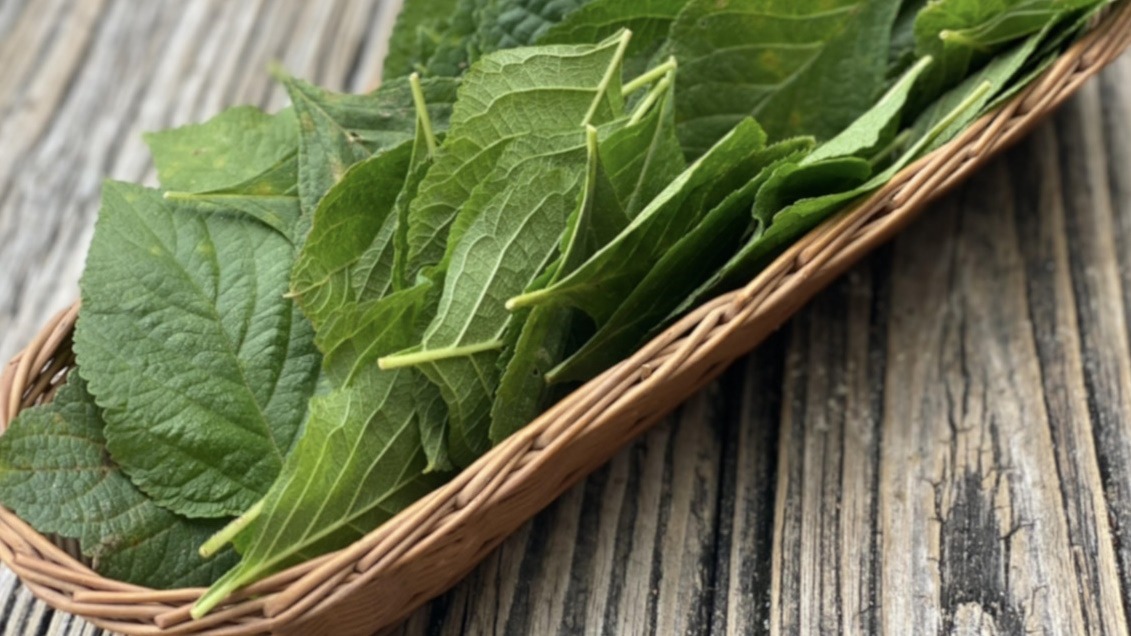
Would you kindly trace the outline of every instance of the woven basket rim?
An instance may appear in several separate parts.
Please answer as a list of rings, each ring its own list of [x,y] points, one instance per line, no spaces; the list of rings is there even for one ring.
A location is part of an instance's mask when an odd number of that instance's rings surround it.
[[[324,612],[386,571],[392,571],[448,539],[457,526],[487,506],[501,506],[563,449],[602,427],[619,426],[616,439],[628,442],[675,405],[662,389],[678,384],[680,396],[704,384],[775,329],[820,288],[877,245],[890,239],[927,204],[958,183],[993,155],[1016,140],[1131,44],[1131,0],[1121,0],[1056,62],[1003,107],[979,119],[955,139],[900,171],[891,182],[862,202],[824,222],[783,253],[745,287],[706,302],[630,356],[574,392],[440,487],[349,547],[296,566],[247,587],[207,617],[193,622],[187,612],[203,588],[159,591],[104,578],[0,505],[0,560],[13,570],[34,594],[55,608],[82,616],[101,627],[129,634],[250,634],[278,630]],[[69,343],[78,309],[78,303],[56,314],[0,374],[0,432],[23,409],[50,399],[75,361]],[[412,602],[389,615],[397,619],[446,587],[415,595]],[[543,492],[561,492],[588,471],[579,471]],[[497,544],[501,537],[488,537],[468,568]],[[448,586],[460,578],[465,568],[445,576]]]

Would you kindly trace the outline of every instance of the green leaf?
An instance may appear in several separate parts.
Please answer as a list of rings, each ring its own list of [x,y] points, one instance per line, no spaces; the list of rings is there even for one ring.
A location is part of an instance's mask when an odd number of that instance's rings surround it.
[[[431,35],[445,28],[444,19],[455,11],[459,0],[404,0],[389,41],[388,52],[383,64],[383,79],[387,81],[406,75],[418,70],[418,66],[426,62],[430,52],[425,52],[426,48],[425,43]]]
[[[203,214],[221,213],[228,214],[243,214],[277,231],[293,243],[297,243],[300,237],[296,236],[299,226],[300,214],[297,183],[298,175],[297,147],[293,152],[265,170],[244,181],[221,189],[198,192],[167,190],[165,197],[179,201]]]
[[[447,236],[457,215],[474,190],[489,177],[510,142],[528,134],[547,136],[581,130],[584,123],[599,124],[620,117],[622,106],[619,79],[619,62],[626,42],[623,37],[594,46],[552,46],[500,51],[482,59],[467,75],[459,91],[458,100],[452,113],[450,130],[409,209],[404,277],[411,284],[424,269],[438,265],[455,242]],[[472,219],[465,219],[463,229]]]
[[[755,203],[755,219],[768,227],[756,233],[729,261],[707,280],[669,316],[669,321],[714,296],[747,283],[775,256],[796,239],[836,212],[887,183],[904,167],[930,149],[936,140],[949,133],[956,122],[971,117],[993,92],[993,83],[985,81],[978,85],[965,88],[961,100],[945,115],[935,119],[931,128],[918,136],[910,147],[885,169],[857,187],[847,187],[864,174],[864,166],[855,158],[829,158],[803,165],[780,167],[758,193]],[[835,181],[829,177],[838,173],[843,177]]]
[[[508,345],[501,360],[503,371],[491,410],[490,440],[498,443],[531,421],[539,412],[547,399],[548,387],[544,377],[565,355],[576,311],[567,307],[542,306],[518,311],[512,317]],[[561,241],[560,257],[522,291],[526,293],[542,289],[575,270],[593,254],[616,237],[628,222],[601,160],[596,131],[591,131],[587,141],[586,170],[583,194],[569,220]],[[651,135],[633,135],[644,146],[651,140]],[[627,129],[622,129],[605,140],[606,144]],[[629,128],[647,128],[647,124],[638,124]]]
[[[75,346],[81,373],[105,413],[107,446],[115,460],[142,490],[169,510],[192,517],[216,517],[235,514],[260,499],[275,478],[303,418],[319,367],[310,326],[285,297],[293,248],[286,239],[261,224],[228,215],[202,215],[163,198],[158,191],[108,181],[81,285],[83,306],[76,329]]]
[[[661,102],[643,113],[637,122],[615,130],[599,141],[595,154],[591,148],[587,161],[585,196],[570,220],[562,241],[561,258],[523,292],[528,293],[542,289],[576,270],[591,256],[616,238],[638,212],[685,169],[682,152],[674,136],[670,82],[665,86],[656,86]],[[511,321],[511,340],[503,356],[505,370],[499,382],[491,412],[490,439],[497,443],[532,420],[548,400],[550,388],[545,379],[547,373],[561,362],[567,353],[576,309],[549,305],[517,311]],[[637,109],[648,107],[645,101]]]
[[[928,4],[928,0],[903,0],[893,27],[890,43],[888,70],[887,77],[896,78],[902,75],[917,59],[914,28],[915,20],[922,9]]]
[[[478,18],[477,48],[483,53],[512,48],[553,42],[542,42],[541,37],[558,24],[593,0],[489,0]],[[592,44],[615,34],[618,28],[596,37],[568,42],[558,42],[565,44]]]
[[[477,17],[490,0],[457,0],[455,7],[443,22],[435,25],[433,29],[422,30],[418,48],[419,54],[414,69],[424,75],[431,77],[460,77],[479,56],[477,41]]]
[[[188,125],[164,131],[147,133],[143,136],[153,155],[162,187],[168,190],[196,193],[227,190],[258,177],[295,154],[298,143],[296,118],[292,109],[286,109],[275,115],[269,115],[252,106],[239,106],[225,111],[205,123]]]
[[[193,615],[199,618],[239,588],[295,564],[352,543],[443,482],[442,475],[424,475],[426,460],[420,433],[419,414],[436,410],[422,409],[415,400],[421,382],[427,383],[412,369],[386,372],[370,366],[363,368],[352,384],[311,400],[311,412],[305,432],[263,504],[235,539],[243,557],[238,565],[218,580],[194,606]]]
[[[435,311],[435,301],[432,284],[426,283],[390,294],[384,298],[345,303],[329,314],[324,324],[320,325],[314,340],[324,356],[324,368],[328,376],[340,385],[351,383],[364,367],[375,364],[379,356],[385,353],[379,345],[387,339],[389,332],[398,333],[428,320]]]
[[[306,216],[312,215],[323,195],[341,179],[350,166],[367,158],[379,150],[393,147],[414,138],[417,116],[410,83],[406,78],[387,82],[374,92],[364,95],[341,94],[329,92],[292,77],[282,77],[282,81],[294,105],[300,132],[298,182],[302,210]],[[445,129],[455,95],[456,81],[449,79],[433,79],[424,83],[425,98],[431,119],[437,130]]]
[[[579,268],[546,289],[513,298],[507,303],[509,309],[546,304],[574,306],[583,310],[600,325],[604,323],[659,258],[684,235],[696,226],[704,213],[757,174],[749,165],[765,145],[765,134],[753,120],[746,119],[663,190],[631,223],[618,237],[595,254]]]
[[[652,91],[657,94],[658,103],[650,109],[646,102],[637,105],[634,117],[640,116],[638,121],[613,131],[599,143],[600,159],[624,215],[631,220],[687,167],[675,132],[672,83],[669,79],[665,85],[657,85]],[[603,223],[603,217],[594,221]]]
[[[1045,34],[1039,33],[1031,36],[1018,45],[996,57],[988,64],[944,94],[920,114],[910,129],[909,138],[914,144],[926,137],[931,136],[931,142],[920,151],[925,153],[941,146],[955,137],[980,115],[984,114],[996,96],[1008,90],[1024,67],[1033,57]],[[950,117],[959,106],[967,102],[972,94],[984,85],[988,90],[981,91],[976,100],[967,104],[945,129],[937,130],[939,122]]]
[[[435,318],[426,330],[421,347],[409,356],[409,363],[418,362],[421,370],[439,387],[449,410],[449,455],[456,466],[466,466],[487,448],[491,400],[498,382],[496,359],[509,317],[504,301],[526,289],[556,254],[558,244],[581,193],[586,165],[584,136],[580,130],[553,138],[526,136],[512,143],[496,171],[471,201],[467,210],[479,209],[453,250]],[[389,368],[395,357],[381,360]]]
[[[587,380],[628,355],[639,346],[646,335],[666,318],[685,296],[695,289],[701,281],[726,262],[728,256],[740,247],[750,222],[749,211],[759,190],[778,166],[797,160],[812,148],[814,142],[806,137],[773,144],[759,152],[751,163],[757,176],[728,196],[711,210],[698,225],[666,252],[591,339],[567,360],[546,375],[546,381],[553,382]]]
[[[896,0],[833,0],[818,3],[781,0],[691,0],[671,29],[672,52],[681,64],[677,87],[676,116],[681,141],[689,156],[698,156],[746,116],[755,116],[773,140],[810,134],[821,140],[831,138],[869,108],[882,89],[888,61],[890,35],[900,2]]]
[[[875,105],[836,136],[818,147],[815,151],[805,158],[805,163],[814,163],[828,158],[870,155],[893,139],[908,100],[916,83],[933,62],[929,57],[920,60],[907,71],[885,94]]]
[[[201,616],[238,588],[288,566],[344,546],[361,537],[444,481],[442,474],[432,474],[443,465],[442,450],[429,457],[427,449],[436,445],[432,437],[443,432],[445,413],[435,388],[416,370],[383,371],[373,364],[358,364],[350,379],[329,393],[312,399],[304,432],[264,501],[234,526],[234,541],[243,557],[239,565],[215,583],[194,608],[194,615]],[[375,358],[406,347],[420,337],[420,320],[372,320],[373,329],[343,340],[343,346]],[[376,300],[366,313],[379,316],[411,314],[419,310],[430,286],[426,284]],[[217,537],[232,539],[228,530]],[[356,355],[349,362],[360,362]]]
[[[314,215],[311,231],[295,263],[291,280],[291,295],[297,299],[305,314],[319,331],[330,316],[344,305],[382,297],[391,289],[393,273],[391,253],[392,236],[389,228],[395,228],[396,217],[393,208],[406,179],[413,148],[412,142],[405,142],[387,151],[382,152],[353,166],[321,200]],[[360,263],[367,254],[370,259]]]
[[[541,411],[548,389],[544,375],[563,357],[570,333],[575,310],[548,306],[516,311],[508,324],[503,351],[496,362],[501,374],[490,412],[489,440],[496,445],[530,422]],[[555,261],[523,291],[530,292],[542,289],[556,278],[561,268],[561,261]]]
[[[939,62],[930,79],[932,88],[928,93],[932,95],[953,86],[1001,50],[1015,41],[1046,29],[1048,25],[1061,17],[1064,12],[1096,5],[1100,0],[933,0],[921,11],[915,21],[914,29],[919,55],[932,55]]]
[[[635,0],[629,3],[622,0],[592,0],[545,30],[537,38],[537,44],[581,44],[599,41],[613,35],[624,28],[632,31],[632,39],[626,52],[625,75],[634,76],[643,72],[666,41],[672,23],[688,0]]]
[[[73,372],[52,403],[24,411],[0,439],[0,501],[41,532],[78,539],[84,554],[93,558],[98,572],[113,579],[160,589],[206,585],[236,561],[234,552],[228,550],[210,562],[197,557],[196,548],[223,524],[217,521],[184,519],[158,506],[139,491],[110,459],[106,451],[101,414],[78,375]]]

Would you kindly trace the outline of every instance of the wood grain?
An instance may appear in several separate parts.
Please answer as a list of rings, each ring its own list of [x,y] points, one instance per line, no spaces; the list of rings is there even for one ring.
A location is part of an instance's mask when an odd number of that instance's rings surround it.
[[[822,294],[776,337],[513,536],[463,582],[393,632],[399,634],[901,634],[1128,633],[1131,564],[1131,361],[1131,251],[1131,61],[1125,58],[1017,148],[935,207],[906,233]],[[301,76],[343,91],[372,87],[398,3],[394,0],[259,1],[0,0],[0,301],[0,359],[11,356],[49,314],[74,299],[104,177],[152,182],[152,169],[139,132],[200,120],[238,102],[278,108],[285,98],[263,70],[274,59]],[[7,570],[0,569],[0,634],[97,634],[98,629],[34,601]]]

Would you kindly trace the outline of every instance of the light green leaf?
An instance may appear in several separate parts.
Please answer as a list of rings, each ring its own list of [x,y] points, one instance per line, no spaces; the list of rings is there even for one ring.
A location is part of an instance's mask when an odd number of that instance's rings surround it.
[[[298,175],[298,159],[296,150],[262,172],[240,183],[221,189],[202,192],[166,191],[165,197],[179,201],[187,208],[192,208],[203,214],[221,213],[228,214],[243,214],[264,224],[285,236],[294,244],[301,238],[296,236],[299,226],[300,214],[297,183]]]
[[[896,0],[832,0],[818,3],[789,0],[691,0],[671,29],[672,51],[681,66],[677,85],[676,116],[681,141],[689,156],[698,156],[746,116],[755,116],[773,140],[810,134],[821,140],[831,138],[870,107],[882,89],[889,56],[889,38],[900,2]]]
[[[225,111],[205,123],[188,125],[163,131],[147,133],[143,136],[153,155],[162,187],[168,190],[197,193],[230,189],[258,177],[295,154],[298,146],[297,126],[293,110],[287,108],[275,115],[269,115],[252,106],[239,106]]]
[[[931,143],[921,149],[922,154],[928,152],[951,140],[979,116],[983,114],[996,96],[1008,90],[1025,66],[1032,58],[1044,37],[1043,32],[1031,36],[1018,45],[994,58],[991,62],[944,94],[920,114],[912,126],[908,135],[911,144],[915,144],[927,136],[931,136]],[[939,122],[951,118],[948,126],[942,130],[937,129]],[[958,116],[951,117],[957,108],[965,104]],[[969,102],[970,98],[978,90],[978,96],[973,102]],[[985,90],[979,91],[985,85]]]
[[[445,413],[437,391],[417,370],[382,371],[375,364],[357,364],[348,380],[325,395],[312,398],[305,428],[279,477],[262,502],[206,545],[209,550],[231,539],[243,557],[240,564],[215,583],[194,608],[194,615],[201,616],[237,589],[295,563],[329,552],[355,541],[444,481],[442,474],[432,474],[443,467],[442,449],[430,457],[427,451],[437,443],[431,437],[443,434]],[[371,328],[341,339],[341,346],[357,353],[346,357],[345,363],[359,363],[363,356],[375,358],[403,348],[420,338],[420,320],[372,320]],[[428,284],[386,296],[367,307],[354,305],[352,311],[373,316],[411,315],[426,303]],[[335,327],[329,325],[319,330],[319,337]],[[345,320],[346,330],[357,322]]]
[[[746,119],[663,190],[631,223],[618,237],[595,254],[579,268],[550,287],[511,299],[508,303],[509,309],[546,304],[573,306],[582,309],[600,325],[610,317],[621,302],[667,250],[699,223],[703,214],[757,174],[749,164],[765,144],[765,134],[753,120]]]
[[[672,113],[671,86],[670,82],[652,89],[659,92],[659,103],[643,113],[636,122],[615,130],[598,142],[595,155],[591,150],[587,159],[585,196],[571,217],[562,241],[561,258],[523,292],[528,293],[542,289],[573,272],[594,254],[617,237],[640,210],[685,169],[682,152],[675,137]],[[549,399],[550,388],[545,379],[548,372],[559,364],[567,352],[576,312],[573,308],[548,305],[518,311],[512,316],[510,342],[501,359],[505,363],[491,412],[490,438],[497,443],[532,420]],[[636,108],[647,108],[647,100]]]
[[[222,525],[222,521],[184,519],[156,505],[137,489],[110,459],[106,451],[101,414],[81,379],[73,372],[52,403],[24,411],[0,439],[0,501],[41,532],[78,539],[84,554],[93,558],[98,571],[109,578],[159,589],[205,585],[236,562],[234,551],[226,551],[210,562],[201,560],[195,549]]]
[[[432,411],[420,408],[415,397],[423,379],[411,368],[387,373],[369,365],[360,371],[352,384],[311,400],[311,413],[303,435],[271,491],[236,538],[243,560],[216,582],[194,606],[193,616],[201,617],[237,589],[294,564],[350,544],[443,482],[442,475],[424,475],[426,460],[420,433],[419,414]]]
[[[409,209],[404,280],[413,283],[424,269],[436,266],[459,238],[450,241],[448,235],[456,216],[476,188],[489,177],[511,140],[534,133],[545,136],[582,130],[583,123],[598,125],[621,116],[622,106],[620,91],[619,63],[626,40],[620,38],[592,46],[552,46],[502,51],[483,58],[468,74],[461,87],[448,134]],[[461,227],[466,228],[470,220],[466,218]]]
[[[454,248],[436,315],[425,333],[421,347],[408,357],[439,387],[449,410],[449,455],[456,466],[466,466],[487,448],[490,405],[498,382],[497,356],[509,317],[504,301],[526,289],[557,253],[557,245],[581,194],[586,164],[584,134],[579,130],[553,138],[529,136],[515,140],[484,187],[469,201],[468,210],[480,208]],[[388,369],[391,357],[381,361]]]
[[[636,122],[613,131],[599,143],[600,159],[624,215],[631,220],[687,167],[675,132],[672,83],[669,79],[665,86],[659,85],[652,90],[658,92],[657,103],[642,113]],[[648,106],[646,102],[636,106],[637,111]],[[601,223],[604,219],[598,218],[594,222]]]
[[[341,179],[350,166],[370,156],[379,150],[393,147],[414,138],[417,117],[410,84],[406,78],[387,82],[374,92],[364,95],[339,94],[320,89],[296,78],[282,77],[282,81],[294,105],[300,129],[298,187],[303,213],[309,217],[324,194]],[[456,81],[442,78],[425,81],[423,88],[431,119],[437,130],[444,130],[455,95]]]
[[[501,374],[490,412],[489,440],[496,445],[533,420],[542,409],[548,389],[544,376],[564,355],[576,310],[556,307],[537,307],[532,309],[521,309],[513,314],[504,337],[504,348],[496,363]],[[561,267],[561,261],[555,261],[523,291],[527,293],[542,289],[554,279]]]
[[[917,81],[933,62],[929,57],[920,60],[907,71],[880,99],[875,105],[836,136],[821,145],[804,159],[803,163],[813,163],[835,157],[864,156],[870,155],[893,139],[908,99]]]
[[[354,165],[321,200],[314,215],[311,231],[294,266],[291,282],[291,295],[297,299],[305,314],[319,331],[330,316],[344,305],[382,297],[392,286],[392,266],[391,251],[392,235],[388,228],[395,228],[396,218],[393,210],[397,196],[405,183],[413,148],[411,140]],[[372,261],[359,268],[359,261],[369,253]]]
[[[759,192],[755,202],[755,219],[768,227],[756,233],[729,261],[704,283],[669,316],[669,321],[714,296],[747,283],[774,257],[800,236],[851,203],[883,186],[908,164],[921,156],[941,137],[949,132],[957,121],[970,118],[993,91],[992,82],[985,81],[978,85],[966,87],[962,98],[950,111],[940,118],[889,166],[857,187],[847,186],[865,172],[856,159],[831,158],[803,166],[783,166]],[[830,179],[835,174],[841,174],[840,180]],[[860,173],[853,176],[853,164]]]
[[[234,515],[261,498],[275,478],[303,418],[319,367],[310,326],[285,297],[293,251],[288,240],[263,225],[228,215],[201,215],[163,198],[158,191],[109,181],[103,189],[103,204],[81,285],[83,307],[75,331],[75,349],[83,376],[105,413],[107,446],[115,460],[144,492],[170,510],[193,518]]]
[[[583,347],[546,375],[546,381],[553,382],[587,380],[628,355],[640,345],[646,335],[664,321],[673,309],[707,277],[726,262],[728,256],[739,248],[750,224],[749,211],[756,195],[777,166],[799,159],[814,146],[811,139],[799,138],[772,145],[759,152],[751,163],[757,176],[732,193],[710,211],[699,224],[672,246],[623,301],[612,315]]]

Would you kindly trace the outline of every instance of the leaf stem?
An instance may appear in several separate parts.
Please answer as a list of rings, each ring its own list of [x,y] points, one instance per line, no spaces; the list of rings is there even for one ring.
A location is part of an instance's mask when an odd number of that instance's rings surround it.
[[[378,359],[378,366],[383,370],[388,370],[418,365],[451,358],[468,356],[484,352],[500,349],[504,346],[503,341],[493,340],[459,347],[452,347],[392,355],[383,357]]]
[[[630,30],[624,29],[621,34],[619,43],[606,71],[597,88],[596,94],[581,124],[583,128],[590,125],[616,73],[620,72],[625,52],[632,35]]]
[[[932,142],[948,128],[956,122],[961,115],[972,107],[992,90],[993,86],[990,80],[984,81],[965,98],[941,120],[932,127],[920,142],[924,146]]]
[[[945,29],[940,31],[938,36],[940,40],[947,43],[956,44],[982,52],[988,52],[992,51],[991,47],[980,43],[976,40],[966,35],[965,30],[955,30]]]
[[[892,141],[879,151],[874,154],[868,161],[874,168],[890,157],[895,154],[898,149],[904,146],[911,136],[911,129],[905,129],[896,136]]]
[[[255,520],[262,512],[264,508],[264,501],[262,499],[207,540],[199,549],[200,556],[207,559],[212,557],[235,538],[238,534]]]
[[[626,97],[648,84],[666,75],[677,68],[677,62],[674,56],[670,56],[664,63],[640,75],[623,86],[622,91],[622,95]]]
[[[195,620],[200,620],[257,574],[256,572],[236,574],[237,570],[231,570],[206,591],[193,605],[190,610],[190,616]]]
[[[420,81],[419,73],[414,72],[409,77],[409,81],[415,109],[425,138],[430,158],[434,156],[437,146],[430,117],[428,113],[424,96]]]
[[[544,303],[547,299],[552,298],[553,295],[549,287],[525,293],[511,298],[506,301],[505,306],[507,310],[512,312],[518,309],[535,306]]]
[[[663,93],[668,90],[674,79],[674,66],[649,92],[641,102],[637,106],[628,124],[630,126],[637,124],[647,113],[658,100]]]

